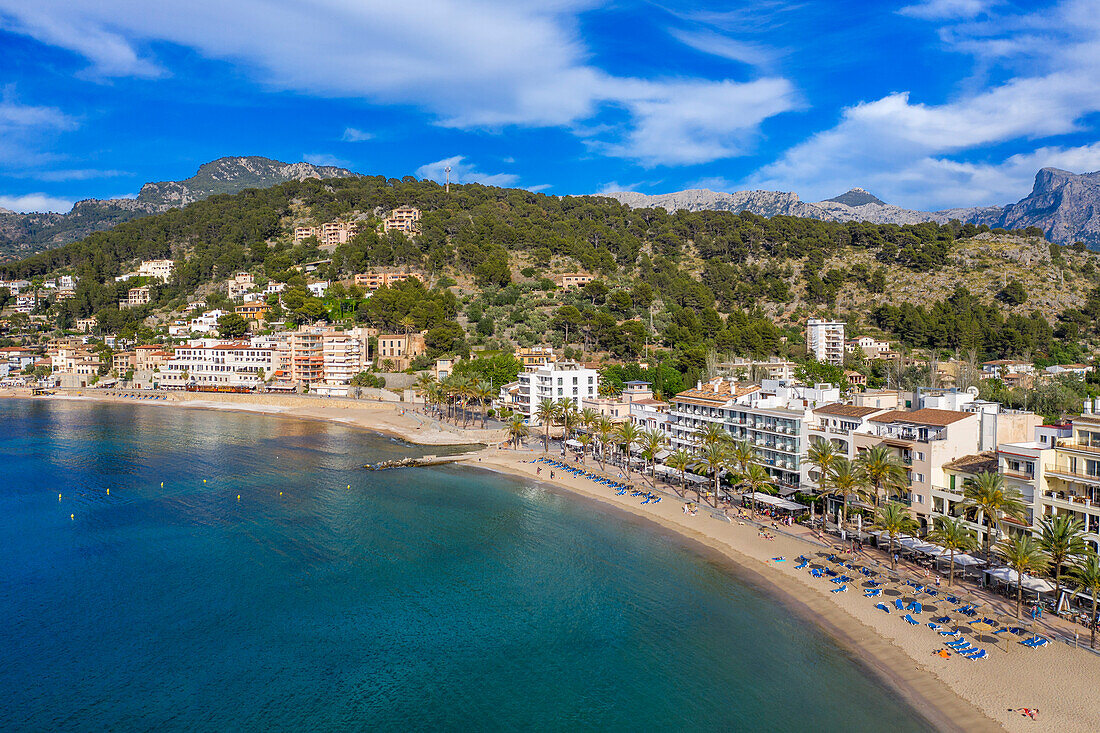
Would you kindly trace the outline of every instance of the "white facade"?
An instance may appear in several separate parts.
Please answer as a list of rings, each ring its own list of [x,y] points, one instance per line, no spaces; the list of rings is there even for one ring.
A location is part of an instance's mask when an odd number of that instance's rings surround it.
[[[558,401],[562,399],[570,399],[579,411],[582,400],[595,398],[598,394],[599,374],[597,370],[588,368],[570,360],[529,367],[519,374],[516,409],[530,418],[534,416],[539,404],[544,400]]]
[[[833,364],[839,366],[843,365],[845,350],[845,323],[812,319],[808,319],[806,329],[806,344],[808,353],[812,355],[820,362]]]
[[[162,372],[161,383],[167,386],[185,387],[189,385],[202,386],[255,387],[268,378],[273,370],[272,350],[269,346],[245,341],[237,342],[207,339],[193,341],[176,349],[172,358],[167,361]]]

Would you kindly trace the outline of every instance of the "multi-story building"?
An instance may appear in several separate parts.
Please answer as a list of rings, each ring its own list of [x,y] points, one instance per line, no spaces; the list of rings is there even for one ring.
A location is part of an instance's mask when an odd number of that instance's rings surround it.
[[[583,400],[595,398],[598,393],[599,379],[599,372],[573,361],[559,361],[545,364],[527,367],[518,377],[518,390],[515,404],[513,408],[530,418],[534,418],[539,405],[545,400],[558,401],[565,399],[570,400],[579,411]]]
[[[323,390],[335,394],[346,394],[352,378],[367,369],[370,365],[369,338],[364,328],[355,328],[344,331],[325,330],[322,335],[323,379]]]
[[[890,449],[907,468],[907,489],[901,498],[909,504],[916,518],[923,528],[928,528],[933,502],[933,488],[944,488],[947,484],[943,466],[962,457],[978,452],[980,423],[978,413],[928,408],[922,408],[908,412],[888,411],[869,417],[870,431],[866,433],[854,432],[852,437],[857,453],[880,444]]]
[[[557,286],[564,290],[583,287],[595,279],[593,275],[586,273],[564,273],[562,274],[553,275],[552,279]]]
[[[19,295],[22,291],[31,287],[31,282],[24,280],[8,280],[0,279],[0,289],[7,289],[11,295]]]
[[[15,296],[17,302],[13,310],[17,313],[21,313],[28,314],[34,311],[42,300],[36,292],[23,292]]]
[[[369,272],[356,274],[353,281],[355,285],[373,291],[385,286],[393,285],[411,278],[423,281],[422,276],[416,273],[406,272],[389,273],[388,272]]]
[[[794,380],[798,367],[796,363],[776,358],[765,360],[757,360],[737,358],[730,361],[718,363],[716,367],[718,374],[740,381],[757,381],[765,379],[776,380]]]
[[[839,366],[843,365],[845,350],[845,323],[837,321],[826,321],[812,318],[807,321],[806,332],[806,340],[807,352],[821,362]]]
[[[145,261],[141,262],[137,270],[114,278],[116,282],[121,282],[136,277],[147,277],[157,279],[166,283],[170,280],[174,267],[174,260],[164,259],[166,260],[159,260]]]
[[[1011,375],[1030,375],[1034,373],[1035,369],[1033,363],[1017,360],[1002,359],[984,362],[982,363],[982,374],[984,378],[1004,379]]]
[[[272,373],[272,353],[270,347],[243,341],[225,341],[213,339],[199,339],[179,347],[161,368],[160,383],[167,387],[184,388],[191,386],[214,386],[254,388],[262,384]]]
[[[639,431],[657,431],[665,435],[666,439],[670,439],[671,433],[671,425],[669,419],[669,403],[652,397],[647,399],[640,399],[632,400],[629,407],[630,413],[630,420]]]
[[[1054,365],[1046,367],[1045,372],[1052,376],[1068,375],[1083,378],[1094,371],[1094,367],[1086,364],[1078,363],[1072,364]]]
[[[517,348],[514,353],[515,358],[520,361],[523,367],[544,365],[556,361],[556,357],[551,346],[536,346],[534,347]]]
[[[123,309],[136,307],[148,304],[151,300],[150,289],[146,286],[140,286],[142,287],[130,288],[128,292],[127,299],[119,302],[119,308]]]
[[[142,371],[153,371],[164,367],[173,355],[173,352],[158,345],[143,345],[135,348],[135,369]]]
[[[840,403],[822,405],[813,409],[813,418],[808,427],[808,433],[811,443],[826,440],[832,442],[842,456],[853,461],[857,455],[852,434],[859,433],[868,434],[872,432],[871,418],[887,412],[887,408]],[[809,474],[810,485],[817,487],[819,481],[815,470]]]
[[[306,226],[294,228],[294,240],[297,244],[310,237],[314,237],[318,239],[320,246],[333,247],[347,242],[358,233],[358,222],[332,221],[317,227]]]
[[[119,351],[112,354],[112,369],[120,376],[136,368],[136,351]]]
[[[804,460],[809,444],[809,429],[815,408],[839,401],[840,389],[832,385],[820,384],[811,387],[779,380],[764,380],[759,384],[747,384],[716,378],[693,389],[687,390],[670,399],[669,420],[673,447],[696,448],[698,432],[708,424],[715,424],[727,431],[734,440],[748,440],[756,449],[759,464],[765,468],[782,493],[793,493],[807,483],[808,468]]]
[[[407,234],[413,234],[418,230],[421,217],[421,213],[419,209],[412,207],[399,207],[390,212],[390,216],[383,221],[383,231],[388,232],[394,230],[403,232]]]
[[[872,358],[877,358],[890,351],[890,342],[880,341],[869,336],[862,336],[846,341],[845,348],[848,353],[861,352],[865,357]]]
[[[378,350],[378,357],[383,363],[391,361],[394,371],[402,371],[408,368],[412,360],[424,353],[426,348],[425,339],[425,332],[420,333],[400,334],[381,334],[377,336]]]
[[[1046,485],[1043,495],[1044,513],[1058,515],[1066,514],[1082,520],[1088,534],[1087,538],[1094,547],[1100,547],[1100,415],[1088,413],[1072,419],[1072,436],[1054,441],[1053,451],[1045,452],[1043,470],[1046,480]]]
[[[234,312],[250,322],[263,322],[271,310],[271,306],[267,302],[258,301],[235,306]]]
[[[624,384],[624,389],[620,395],[612,397],[586,397],[581,400],[581,409],[592,409],[600,415],[608,418],[615,422],[626,422],[631,420],[631,406],[634,402],[643,400],[652,401],[653,393],[650,383],[642,381],[629,381]]]

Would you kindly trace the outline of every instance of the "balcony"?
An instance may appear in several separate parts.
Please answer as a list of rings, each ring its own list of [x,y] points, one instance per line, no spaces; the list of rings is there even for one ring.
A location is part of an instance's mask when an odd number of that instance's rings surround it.
[[[1089,474],[1072,470],[1066,466],[1062,466],[1046,464],[1044,469],[1047,473],[1072,480],[1084,481],[1095,484],[1100,485],[1100,475],[1094,474]]]
[[[1002,471],[1002,475],[1008,478],[1011,478],[1023,481],[1031,482],[1035,480],[1035,476],[1026,472],[1007,470],[1008,469]]]
[[[1093,453],[1100,454],[1100,446],[1083,444],[1072,440],[1058,440],[1056,443],[1056,447]]]
[[[1090,497],[1073,495],[1062,492],[1046,491],[1044,497],[1045,502],[1057,507],[1065,508],[1072,511],[1100,513],[1100,504],[1091,500]]]

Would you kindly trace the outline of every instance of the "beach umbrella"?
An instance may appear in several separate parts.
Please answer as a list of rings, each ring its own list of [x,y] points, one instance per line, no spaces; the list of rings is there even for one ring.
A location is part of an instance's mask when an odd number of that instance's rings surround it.
[[[969,624],[971,628],[978,636],[978,640],[981,641],[982,636],[987,634],[991,635],[994,630],[994,627],[984,621],[974,621]],[[994,643],[996,640],[994,637]]]

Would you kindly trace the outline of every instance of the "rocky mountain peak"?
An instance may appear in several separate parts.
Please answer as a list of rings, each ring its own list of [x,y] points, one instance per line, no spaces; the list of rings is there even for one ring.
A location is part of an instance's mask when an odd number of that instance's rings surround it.
[[[852,207],[857,207],[869,204],[886,205],[883,201],[868,192],[864,188],[855,187],[841,195],[825,200],[827,202],[839,203]]]

